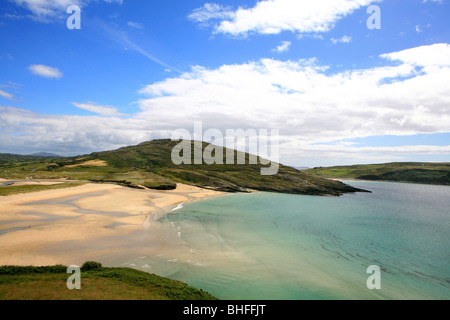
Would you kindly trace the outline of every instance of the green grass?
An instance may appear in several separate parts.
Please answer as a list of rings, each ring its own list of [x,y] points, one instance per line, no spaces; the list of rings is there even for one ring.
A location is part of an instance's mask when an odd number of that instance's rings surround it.
[[[0,187],[0,196],[6,196],[15,194],[36,192],[39,191],[50,190],[66,188],[78,186],[85,184],[87,182],[81,181],[74,181],[72,182],[65,182],[60,184],[48,185],[29,185],[17,186],[11,185],[13,186],[8,186]]]
[[[0,300],[130,300],[218,300],[208,293],[189,286],[180,281],[173,280],[130,268],[119,268],[103,267],[87,271],[81,270],[81,289],[68,290],[66,282],[70,274],[66,273],[67,266],[58,265],[45,267],[23,266],[0,266]]]
[[[304,172],[316,175],[321,177],[336,178],[351,178],[364,180],[381,181],[386,181],[407,182],[433,184],[450,185],[450,163],[424,163],[400,162],[398,163],[375,164],[369,165],[337,166],[335,167],[320,167],[311,169],[303,170]]]

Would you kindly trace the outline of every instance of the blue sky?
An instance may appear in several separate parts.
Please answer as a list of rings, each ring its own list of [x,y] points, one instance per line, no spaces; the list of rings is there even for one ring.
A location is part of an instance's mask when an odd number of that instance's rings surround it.
[[[245,128],[276,128],[280,130],[280,159],[282,163],[297,166],[331,165],[396,161],[450,161],[450,29],[448,21],[450,6],[449,1],[399,0],[329,0],[305,1],[281,0],[225,1],[167,0],[163,1],[101,0],[8,0],[0,2],[0,152],[27,154],[42,151],[73,155],[117,148],[155,138],[168,138],[176,128],[192,129],[193,121],[202,121],[205,128],[232,129]],[[81,30],[68,30],[66,7],[76,3],[81,9]],[[370,16],[366,9],[371,5],[379,6],[381,14],[381,29],[368,29],[366,22]]]

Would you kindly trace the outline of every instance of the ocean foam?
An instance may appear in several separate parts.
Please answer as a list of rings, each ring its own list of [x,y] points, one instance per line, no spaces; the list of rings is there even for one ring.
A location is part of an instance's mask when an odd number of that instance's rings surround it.
[[[170,211],[171,212],[178,210],[183,208],[183,203],[180,203],[179,205]]]

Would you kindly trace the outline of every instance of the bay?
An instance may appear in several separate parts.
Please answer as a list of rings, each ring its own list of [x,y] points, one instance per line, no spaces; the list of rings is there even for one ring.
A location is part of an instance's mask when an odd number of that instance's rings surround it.
[[[369,193],[346,194],[340,197],[324,197],[271,193],[233,194],[184,204],[181,208],[170,213],[158,222],[162,235],[170,245],[165,255],[127,259],[123,264],[171,278],[184,281],[193,286],[205,290],[221,299],[258,300],[337,299],[448,299],[450,295],[450,187],[430,185],[384,182],[346,181],[349,185],[373,191]],[[381,289],[369,289],[365,283],[371,274],[366,271],[371,264],[380,267]]]

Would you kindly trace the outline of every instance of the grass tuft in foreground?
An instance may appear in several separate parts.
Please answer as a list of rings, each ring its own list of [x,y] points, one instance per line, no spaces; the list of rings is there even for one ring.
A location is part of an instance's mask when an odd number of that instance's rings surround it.
[[[130,268],[104,267],[95,262],[86,262],[81,269],[81,289],[68,290],[66,283],[71,274],[66,273],[67,266],[60,265],[40,267],[30,266],[0,266],[0,300],[218,300],[208,293],[189,286],[183,282],[170,279]]]

